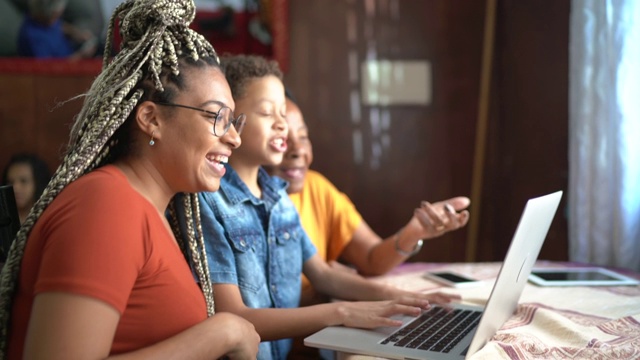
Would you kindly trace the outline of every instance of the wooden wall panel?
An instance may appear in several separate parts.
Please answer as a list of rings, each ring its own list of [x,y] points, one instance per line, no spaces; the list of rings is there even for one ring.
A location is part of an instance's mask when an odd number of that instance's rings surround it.
[[[93,80],[91,76],[77,77],[65,77],[43,76],[38,78],[38,85],[34,93],[38,105],[36,119],[40,119],[38,123],[38,130],[37,146],[38,152],[43,154],[48,162],[59,164],[67,145],[70,131],[74,118],[80,111],[84,101],[84,97],[74,98],[88,91]]]
[[[0,74],[0,163],[3,171],[5,165],[13,153],[20,151],[35,151],[33,143],[35,139],[34,129],[35,127],[35,99],[33,95],[33,90],[35,86],[35,78],[31,76],[19,76]]]
[[[433,0],[361,0],[341,1],[311,0],[291,0],[290,68],[285,80],[296,95],[309,125],[315,151],[314,167],[326,175],[353,200],[373,229],[382,235],[389,235],[405,223],[420,199],[437,200],[460,194],[470,195],[478,100],[485,1]],[[470,207],[481,215],[476,260],[499,260],[503,258],[527,198],[567,187],[568,49],[569,1],[498,0],[490,113],[481,208]],[[431,61],[433,69],[433,103],[425,107],[396,106],[384,108],[366,107],[359,103],[360,121],[354,119],[349,96],[359,89],[359,78],[354,78],[348,62],[355,56],[358,64],[370,55],[382,59],[421,59]],[[467,229],[428,243],[427,248],[413,260],[443,261],[463,261]],[[541,254],[541,258],[567,260],[567,221],[564,215],[565,197]],[[390,116],[390,126],[381,133],[375,120],[376,113]],[[357,157],[355,132],[362,135],[362,158]]]
[[[484,244],[479,250],[479,259],[491,260],[503,258],[527,198],[562,189],[565,193],[539,258],[554,260],[568,260],[567,222],[566,213],[568,177],[568,58],[570,1],[534,1],[498,0],[492,108],[489,133],[491,145],[487,153],[487,167],[483,199],[481,232]]]
[[[458,195],[470,195],[473,146],[477,106],[484,11],[484,1],[435,0],[369,1],[331,1],[331,7],[322,0],[292,0],[291,5],[291,59],[286,81],[296,95],[308,123],[315,150],[314,168],[322,172],[352,199],[372,228],[383,236],[391,235],[408,221],[421,200],[435,201]],[[359,68],[361,62],[370,57],[394,60],[425,60],[431,62],[433,78],[433,102],[426,106],[363,106],[359,100],[360,83]],[[465,229],[428,243],[424,251],[414,258],[421,260],[464,260]]]
[[[76,76],[57,76],[24,73],[14,75],[0,74],[0,163],[3,168],[12,155],[18,152],[33,152],[42,157],[48,164],[52,172],[56,169],[61,160],[63,150],[66,145],[73,118],[80,110],[83,99],[68,101],[73,97],[87,91],[94,77],[90,75]]]

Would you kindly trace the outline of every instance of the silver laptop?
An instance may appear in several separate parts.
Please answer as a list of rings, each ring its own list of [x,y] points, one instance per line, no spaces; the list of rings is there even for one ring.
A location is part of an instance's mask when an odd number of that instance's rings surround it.
[[[515,312],[518,301],[542,246],[562,196],[562,190],[546,195],[528,200],[485,307],[469,306],[461,304],[453,304],[453,311],[446,311],[442,308],[435,306],[418,317],[402,317],[403,323],[402,327],[388,327],[371,330],[350,328],[339,326],[328,327],[306,338],[303,343],[307,346],[395,359],[463,359],[472,355],[479,350]]]

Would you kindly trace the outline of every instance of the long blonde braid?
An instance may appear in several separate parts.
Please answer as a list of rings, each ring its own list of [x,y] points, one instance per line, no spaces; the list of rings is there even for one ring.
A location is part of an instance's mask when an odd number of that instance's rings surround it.
[[[195,6],[192,0],[128,0],[116,8],[110,22],[103,63],[103,69],[85,96],[85,102],[72,127],[67,153],[42,195],[35,204],[18,233],[9,251],[7,260],[0,275],[0,360],[5,357],[13,300],[17,287],[18,276],[28,236],[36,222],[47,207],[66,186],[88,172],[114,160],[114,150],[127,145],[119,143],[117,135],[139,102],[154,96],[163,96],[167,79],[179,77],[179,66],[216,65],[219,61],[213,47],[200,35],[188,28],[195,15]],[[193,214],[186,236],[189,256],[195,267],[206,301],[209,316],[214,313],[213,290],[210,279],[200,224],[197,195],[189,195],[184,200],[185,214]],[[121,51],[111,60],[112,35],[116,18],[119,22],[123,40]],[[177,224],[173,224],[174,232],[178,233]]]

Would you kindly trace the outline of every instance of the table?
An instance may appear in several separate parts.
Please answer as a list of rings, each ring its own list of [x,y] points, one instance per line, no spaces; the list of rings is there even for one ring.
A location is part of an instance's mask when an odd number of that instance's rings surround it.
[[[640,286],[594,287],[540,287],[528,282],[521,296],[516,312],[478,353],[472,355],[471,360],[496,359],[640,359]],[[445,288],[421,276],[426,270],[449,270],[485,281],[481,286],[471,288],[445,289],[461,294],[463,303],[484,306],[487,300],[500,267],[500,262],[482,263],[406,263],[385,275],[371,279],[409,290],[423,292]],[[586,266],[582,264],[560,262],[538,261],[535,267],[561,267]],[[381,358],[338,352],[337,360],[368,360]],[[626,275],[640,279],[640,275],[622,271]]]

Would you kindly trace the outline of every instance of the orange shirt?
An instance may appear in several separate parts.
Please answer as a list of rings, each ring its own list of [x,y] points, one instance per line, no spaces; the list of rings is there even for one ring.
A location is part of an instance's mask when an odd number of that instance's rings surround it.
[[[48,207],[37,222],[28,239],[19,277],[19,284],[13,307],[8,354],[8,359],[21,359],[33,300],[37,294],[49,292],[66,292],[98,299],[114,307],[121,315],[111,349],[112,354],[127,352],[153,344],[170,337],[204,320],[207,316],[205,300],[180,249],[165,226],[157,209],[131,187],[128,181],[119,169],[108,165],[83,176],[65,188]]]
[[[325,261],[337,260],[345,247],[352,239],[356,229],[362,222],[362,217],[348,197],[337,189],[326,177],[316,171],[308,170],[303,187],[301,192],[289,195],[299,213],[301,224],[316,247],[319,255]],[[308,292],[310,288],[310,282],[303,275],[303,292]]]

